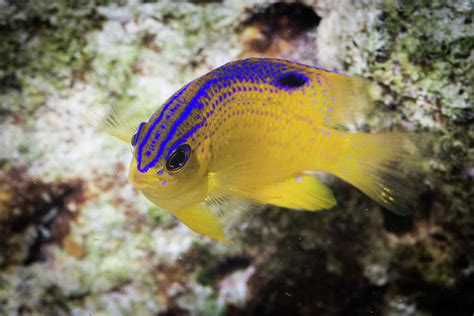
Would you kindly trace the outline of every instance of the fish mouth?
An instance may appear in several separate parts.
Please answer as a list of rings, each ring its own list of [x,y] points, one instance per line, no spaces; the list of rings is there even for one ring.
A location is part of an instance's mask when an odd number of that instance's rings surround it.
[[[155,188],[159,186],[159,182],[153,179],[147,179],[148,177],[140,175],[135,172],[129,172],[128,179],[131,184],[136,188],[141,190],[146,189],[151,189]]]
[[[146,191],[151,193],[155,196],[159,196],[160,200],[169,200],[177,198],[180,194],[166,189],[166,193],[163,193],[163,190],[159,190],[164,187],[161,186],[162,181],[152,177],[143,176],[143,174],[138,173],[131,170],[129,173],[128,178],[129,182],[137,189],[143,192]]]
[[[154,185],[156,185],[156,180],[154,179],[150,179],[146,176],[141,173],[135,171],[134,165],[132,164],[129,171],[128,175],[128,179],[131,184],[136,188],[138,189],[153,188]]]

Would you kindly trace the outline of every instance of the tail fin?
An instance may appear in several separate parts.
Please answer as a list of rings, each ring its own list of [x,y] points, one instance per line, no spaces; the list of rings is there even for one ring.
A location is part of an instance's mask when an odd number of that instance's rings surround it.
[[[398,214],[405,215],[410,214],[417,196],[417,192],[413,174],[417,169],[420,155],[415,145],[416,136],[405,133],[388,133],[384,134],[348,134],[343,146],[339,163],[334,172],[337,176],[350,183],[356,187],[386,208]]]

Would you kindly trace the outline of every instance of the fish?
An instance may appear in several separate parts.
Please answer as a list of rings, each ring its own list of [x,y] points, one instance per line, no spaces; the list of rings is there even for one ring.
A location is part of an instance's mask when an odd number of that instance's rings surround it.
[[[283,208],[310,211],[332,209],[337,203],[331,190],[316,174],[330,174],[354,186],[385,208],[399,214],[410,214],[416,197],[414,183],[407,175],[416,150],[415,141],[411,134],[406,132],[364,133],[349,132],[347,126],[371,112],[374,103],[370,94],[370,82],[362,78],[286,60],[270,58],[249,58],[230,62],[207,73],[187,84],[175,93],[146,120],[131,128],[119,109],[113,109],[101,123],[102,128],[111,134],[131,144],[133,152],[128,179],[148,199],[157,206],[168,211],[193,231],[223,242],[230,241],[224,229],[224,220],[236,214],[230,209],[216,211],[214,206],[227,199],[246,201],[260,205],[271,205]]]

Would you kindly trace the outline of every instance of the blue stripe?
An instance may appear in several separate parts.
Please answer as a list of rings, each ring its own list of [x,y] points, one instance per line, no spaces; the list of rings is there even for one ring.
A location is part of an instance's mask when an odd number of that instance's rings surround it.
[[[136,146],[137,143],[140,136],[140,134],[142,129],[145,124],[145,122],[141,122],[137,130],[132,138],[132,146]]]
[[[160,157],[154,159],[146,166],[142,168],[142,156],[143,150],[156,126],[162,119],[165,113],[174,101],[182,95],[186,89],[192,82],[191,82],[186,85],[173,96],[172,97],[163,108],[158,118],[156,119],[148,130],[146,135],[143,140],[139,145],[137,159],[137,168],[140,172],[144,173],[157,163]]]
[[[183,122],[184,123],[191,114],[193,110],[197,108],[201,111],[204,107],[204,103],[199,102],[200,98],[204,97],[210,100],[210,98],[207,93],[208,88],[210,87],[218,81],[217,79],[212,79],[207,81],[205,85],[198,90],[196,94],[186,107],[179,118],[175,122],[169,131],[166,138],[164,140],[160,145],[160,148],[158,154],[158,159],[160,159],[165,149],[169,142],[173,139],[174,135]],[[179,143],[180,144],[184,142],[188,138],[204,125],[204,121],[195,126],[181,138],[181,141],[177,141],[175,145]],[[146,167],[149,168],[150,164]]]

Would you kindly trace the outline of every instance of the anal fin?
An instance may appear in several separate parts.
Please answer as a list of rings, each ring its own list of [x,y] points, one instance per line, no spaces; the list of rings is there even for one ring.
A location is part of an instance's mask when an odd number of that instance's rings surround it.
[[[282,182],[264,187],[263,189],[253,194],[252,198],[262,204],[270,204],[282,207],[294,209],[301,209],[311,211],[333,208],[336,204],[336,201],[330,189],[318,179],[315,176],[303,174],[289,179]]]
[[[231,242],[226,237],[218,218],[212,213],[210,209],[200,203],[197,203],[172,212],[173,215],[192,230],[198,233],[212,238],[219,241],[226,242]]]

